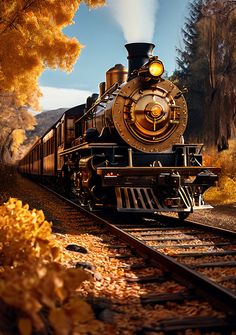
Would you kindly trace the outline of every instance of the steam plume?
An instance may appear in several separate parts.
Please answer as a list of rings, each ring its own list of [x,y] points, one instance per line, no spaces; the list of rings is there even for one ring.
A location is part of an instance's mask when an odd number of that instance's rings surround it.
[[[159,4],[159,0],[109,0],[108,3],[112,13],[117,22],[121,25],[127,43],[138,42],[152,42],[154,32],[156,15]]]

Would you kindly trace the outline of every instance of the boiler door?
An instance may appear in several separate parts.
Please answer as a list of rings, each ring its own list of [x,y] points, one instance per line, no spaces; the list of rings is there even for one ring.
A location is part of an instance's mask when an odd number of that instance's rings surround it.
[[[122,87],[114,102],[112,113],[115,126],[121,137],[132,147],[144,152],[159,152],[169,149],[173,144],[178,143],[182,134],[183,134],[187,124],[187,109],[186,102],[178,88],[174,84],[169,81],[165,80],[159,83],[155,83],[149,87],[145,83],[145,88],[141,88],[144,86],[139,78],[135,78]]]

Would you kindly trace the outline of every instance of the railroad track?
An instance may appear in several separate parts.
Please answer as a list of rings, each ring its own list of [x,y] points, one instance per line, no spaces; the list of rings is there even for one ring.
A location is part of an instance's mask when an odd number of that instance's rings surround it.
[[[146,217],[136,217],[128,215],[114,215],[114,212],[90,212],[84,207],[79,206],[75,201],[67,199],[52,190],[48,189],[76,210],[82,211],[105,229],[109,230],[115,237],[115,241],[111,242],[110,238],[103,238],[103,242],[109,248],[113,250],[113,257],[124,261],[123,268],[137,272],[137,276],[126,279],[130,283],[148,285],[150,292],[141,296],[140,300],[143,305],[165,304],[169,302],[182,303],[199,299],[208,300],[210,304],[223,312],[223,316],[202,316],[186,317],[180,320],[179,318],[157,322],[156,326],[143,327],[141,334],[147,334],[154,332],[174,333],[188,329],[197,329],[203,332],[215,331],[224,334],[229,334],[236,329],[235,315],[236,311],[236,233],[229,231],[189,221],[181,222],[177,219],[168,217],[159,217],[155,219]],[[158,286],[171,280],[175,280],[185,287],[177,292],[159,293]],[[146,268],[152,269],[149,275],[142,275],[142,271]],[[88,227],[92,223],[86,222],[83,226]],[[156,274],[155,269],[159,269]]]
[[[154,220],[152,224],[141,223],[131,224],[127,223],[115,225],[139,241],[147,247],[154,251],[171,257],[171,259],[181,265],[181,271],[188,273],[192,281],[196,276],[197,283],[201,284],[201,280],[205,281],[210,279],[209,286],[209,290],[213,285],[217,285],[216,291],[222,292],[222,300],[225,292],[225,307],[229,307],[230,300],[235,308],[236,294],[236,233],[227,230],[219,229],[201,224],[188,221],[182,223],[178,220],[173,218],[161,218],[161,223]],[[192,273],[193,277],[189,274]],[[197,280],[197,274],[199,277]]]

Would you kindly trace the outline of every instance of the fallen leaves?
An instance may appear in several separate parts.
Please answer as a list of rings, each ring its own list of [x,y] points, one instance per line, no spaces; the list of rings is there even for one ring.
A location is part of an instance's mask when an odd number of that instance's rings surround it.
[[[90,329],[90,324],[94,317],[92,309],[79,295],[75,295],[76,290],[80,287],[81,283],[88,280],[92,277],[89,273],[80,268],[66,268],[62,265],[56,262],[62,258],[61,252],[56,243],[52,234],[51,225],[45,218],[42,211],[30,210],[28,205],[23,205],[21,201],[11,198],[7,203],[0,207],[0,258],[1,262],[0,283],[0,299],[3,303],[11,308],[14,316],[14,321],[21,335],[30,335],[35,330],[47,333],[49,328],[54,329],[54,334],[61,335],[66,335],[72,332],[80,326],[85,329]],[[100,328],[100,323],[92,323],[92,328]]]

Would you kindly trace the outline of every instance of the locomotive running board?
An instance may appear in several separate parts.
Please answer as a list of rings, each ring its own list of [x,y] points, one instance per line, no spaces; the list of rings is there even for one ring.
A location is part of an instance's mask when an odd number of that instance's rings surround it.
[[[152,188],[141,188],[121,187],[115,187],[117,202],[117,210],[121,212],[130,212],[134,211],[135,212],[139,211],[144,212],[157,212],[163,210],[163,209],[154,193]]]

